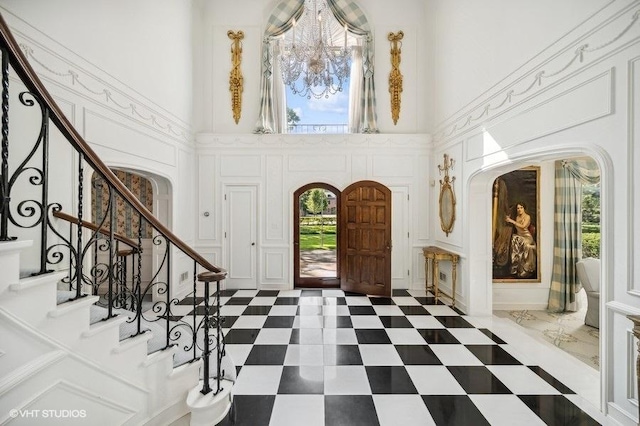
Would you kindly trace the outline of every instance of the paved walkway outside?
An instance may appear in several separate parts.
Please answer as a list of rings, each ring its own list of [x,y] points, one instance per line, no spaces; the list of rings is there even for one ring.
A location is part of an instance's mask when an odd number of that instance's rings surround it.
[[[317,249],[319,250],[300,251],[300,277],[336,277],[336,250],[327,250]]]

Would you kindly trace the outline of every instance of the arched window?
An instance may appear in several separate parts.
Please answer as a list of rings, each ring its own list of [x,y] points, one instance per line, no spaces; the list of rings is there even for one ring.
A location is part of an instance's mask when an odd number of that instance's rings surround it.
[[[368,23],[360,8],[351,0],[285,0],[275,8],[268,21],[263,40],[262,56],[261,97],[260,116],[256,125],[255,133],[284,133],[301,130],[305,133],[313,133],[318,130],[330,133],[377,133],[373,71],[373,43]],[[343,117],[340,127],[300,127],[302,110],[300,100],[296,96],[307,101],[307,108],[342,109],[343,116],[348,117],[347,123]],[[309,124],[330,124],[326,122]]]

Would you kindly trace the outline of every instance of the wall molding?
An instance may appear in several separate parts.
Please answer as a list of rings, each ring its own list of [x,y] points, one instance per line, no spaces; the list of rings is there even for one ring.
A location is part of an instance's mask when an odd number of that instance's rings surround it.
[[[604,53],[606,49],[612,50],[622,44],[622,38],[633,30],[640,32],[640,10],[636,5],[632,5],[611,18],[594,30],[582,37],[572,45],[561,50],[541,64],[528,71],[525,75],[508,84],[486,100],[475,106],[471,106],[466,114],[445,120],[443,124],[438,127],[433,137],[435,143],[439,144],[450,140],[459,135],[462,130],[467,131],[490,119],[498,113],[524,102],[533,94],[541,90],[547,80],[556,82],[562,80],[567,74],[576,69],[576,63],[581,68],[592,62],[597,61],[596,52]],[[597,40],[593,37],[619,20],[624,21],[619,24],[620,28],[615,36],[603,42]]]
[[[628,126],[627,133],[628,137],[627,142],[628,162],[627,166],[628,174],[628,181],[632,186],[636,185],[636,178],[637,174],[635,170],[637,152],[635,148],[635,127],[636,121],[640,122],[635,114],[640,113],[640,96],[636,97],[636,91],[640,91],[640,85],[635,84],[636,78],[640,83],[640,55],[629,60],[628,65],[628,91],[627,108],[628,112],[627,119]],[[635,282],[635,254],[634,249],[635,233],[637,228],[634,219],[636,211],[635,206],[635,191],[628,191],[628,218],[627,222],[629,238],[627,240],[627,251],[628,255],[627,264],[628,269],[627,292],[632,296],[640,297],[640,288],[636,287]],[[638,107],[636,111],[636,104]]]
[[[190,125],[177,118],[167,117],[171,113],[161,111],[159,106],[152,105],[152,101],[145,99],[135,91],[119,81],[108,73],[92,64],[90,66],[96,68],[96,72],[89,71],[71,60],[60,55],[27,35],[12,25],[11,29],[28,61],[34,67],[41,78],[54,82],[68,90],[93,100],[105,107],[160,132],[174,140],[184,143],[191,143],[192,139]],[[96,74],[103,74],[110,80],[119,82],[117,87]]]

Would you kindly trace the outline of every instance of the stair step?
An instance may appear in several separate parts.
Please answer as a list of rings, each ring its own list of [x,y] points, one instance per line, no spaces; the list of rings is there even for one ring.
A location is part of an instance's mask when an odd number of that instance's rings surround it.
[[[133,337],[130,337],[120,342],[120,345],[112,350],[112,353],[119,354],[127,351],[140,345],[144,342],[145,346],[145,354],[146,352],[146,345],[148,341],[152,339],[153,335],[150,331],[148,331]]]
[[[106,320],[101,320],[91,324],[89,330],[83,332],[81,337],[87,338],[92,337],[96,335],[104,332],[113,328],[119,328],[121,324],[127,321],[129,317],[122,315],[118,315],[118,316],[110,318]]]
[[[25,277],[27,278],[21,278],[19,282],[15,284],[11,284],[8,288],[12,291],[18,292],[31,290],[32,289],[36,289],[42,286],[45,286],[52,283],[56,283],[68,275],[64,272],[55,272],[57,273],[52,273],[35,276]]]
[[[63,316],[75,311],[89,306],[93,304],[99,300],[99,296],[85,296],[78,299],[66,302],[62,304],[58,305],[56,309],[49,312],[48,315],[50,317],[55,318]]]

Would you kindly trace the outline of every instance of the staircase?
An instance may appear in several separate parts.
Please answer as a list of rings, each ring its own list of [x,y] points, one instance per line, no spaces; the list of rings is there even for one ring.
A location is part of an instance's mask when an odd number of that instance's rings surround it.
[[[66,119],[29,64],[0,15],[0,47],[2,58],[2,106],[0,172],[0,424],[23,425],[168,425],[187,416],[191,425],[215,425],[227,414],[231,405],[231,391],[236,369],[225,355],[219,304],[220,284],[227,272],[211,264],[175,235],[145,208],[101,160]],[[78,196],[70,206],[49,199],[49,184],[48,139],[49,123],[54,124],[77,153],[78,175],[77,187],[67,189]],[[40,107],[42,118],[38,139],[31,148],[9,138],[9,72],[11,68],[27,89],[18,97],[24,107]],[[189,295],[193,301],[193,313],[188,317],[174,316],[172,309],[179,301],[173,297],[172,254],[192,259],[193,290]],[[95,170],[107,187],[109,196],[105,216],[97,223],[87,223],[82,217],[88,199],[84,187],[84,168]],[[117,234],[115,217],[116,203],[129,205],[137,216],[137,239]],[[151,231],[157,265],[153,265],[151,278],[142,280],[142,223]],[[125,258],[130,256],[131,269],[127,272]],[[75,217],[62,211],[75,211]],[[129,247],[120,251],[120,243]]]

